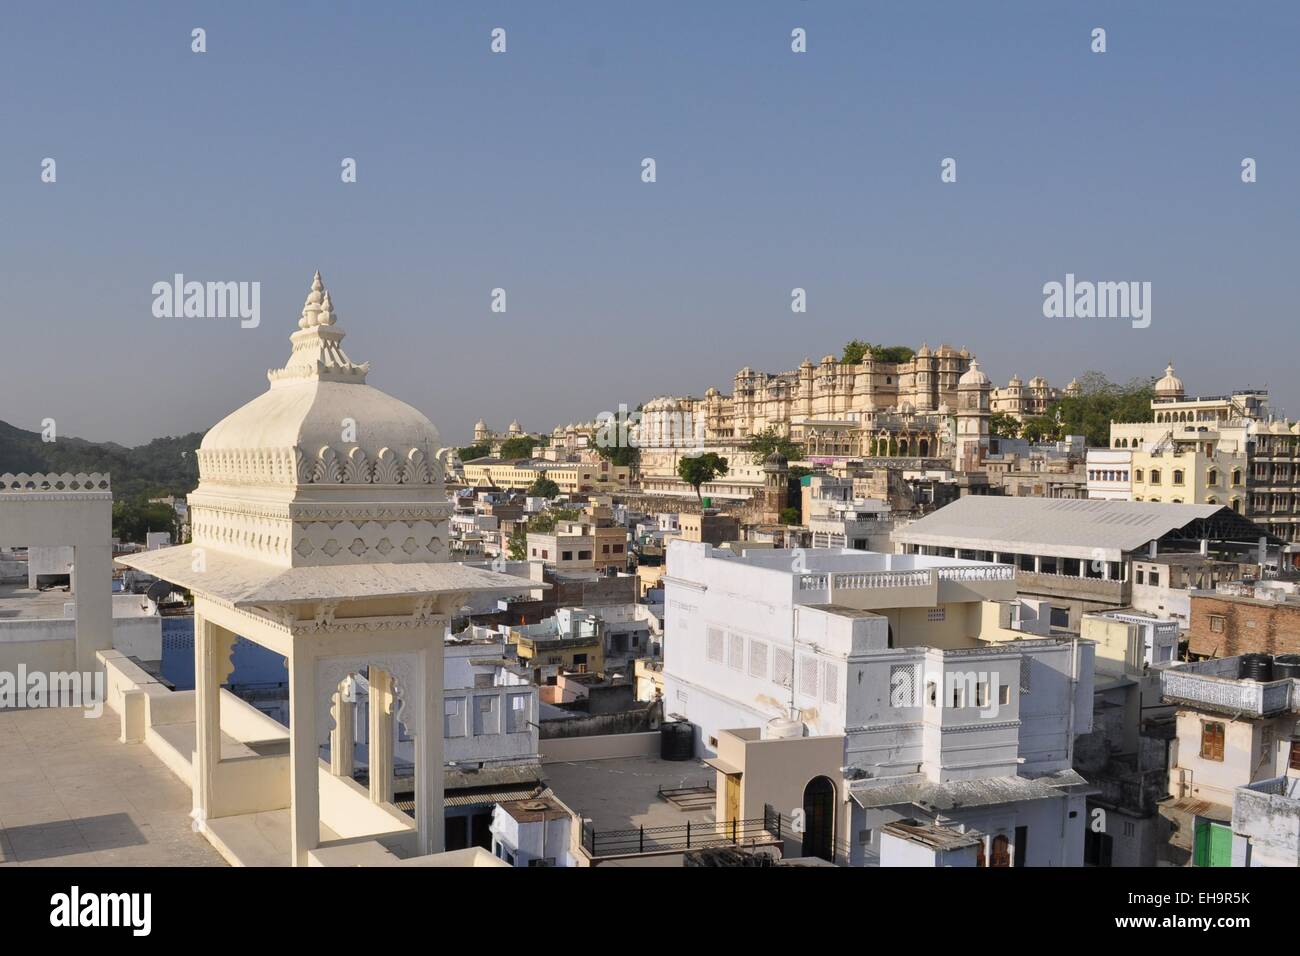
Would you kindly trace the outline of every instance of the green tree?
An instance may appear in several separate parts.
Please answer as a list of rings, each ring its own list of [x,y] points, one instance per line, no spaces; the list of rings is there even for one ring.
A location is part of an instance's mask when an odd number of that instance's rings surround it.
[[[1052,418],[1044,416],[1027,418],[1023,423],[1020,436],[1031,442],[1055,441],[1061,437],[1061,424]]]
[[[1015,438],[1019,436],[1021,424],[1015,417],[1001,412],[992,414],[990,421],[990,433],[993,437],[1006,438]]]
[[[515,525],[508,539],[508,555],[510,560],[518,561],[527,560],[527,533],[528,529],[527,522],[519,521]]]
[[[698,499],[702,505],[701,486],[719,477],[724,476],[728,473],[728,460],[719,456],[715,453],[709,452],[696,456],[682,458],[679,462],[677,470],[678,476],[695,490]]]
[[[534,480],[527,490],[528,495],[536,497],[541,497],[549,499],[556,497],[560,494],[560,489],[557,483],[548,478],[544,473]]]
[[[801,518],[801,514],[798,508],[788,507],[780,510],[779,519],[782,525],[796,525],[800,524]]]
[[[490,446],[485,443],[481,444],[476,444],[464,447],[458,449],[458,454],[462,462],[473,460],[478,458],[487,457],[490,453]]]
[[[500,457],[505,460],[531,458],[533,447],[536,443],[534,439],[527,437],[522,436],[504,440],[500,447]]]
[[[635,471],[639,465],[640,448],[632,445],[608,446],[597,445],[595,451],[600,456],[616,466],[627,467]]]
[[[890,346],[876,345],[863,340],[853,339],[845,345],[842,353],[841,362],[845,364],[861,364],[868,353],[877,361],[893,363],[901,363],[909,361],[914,357],[915,353],[910,347],[899,345]]]
[[[1050,407],[1048,413],[1060,426],[1060,435],[1083,434],[1089,447],[1108,447],[1111,422],[1137,423],[1152,421],[1153,378],[1137,379],[1121,385],[1111,382],[1102,372],[1090,371],[1079,377],[1080,394],[1063,398]]]
[[[112,510],[112,534],[124,542],[143,543],[148,532],[170,532],[173,543],[179,543],[179,522],[175,511],[170,505],[150,502],[142,497],[114,502]]]
[[[751,456],[753,463],[760,464],[773,452],[779,452],[788,461],[803,458],[803,451],[797,444],[786,437],[779,434],[774,427],[769,426],[765,431],[751,437],[744,445],[745,449]]]

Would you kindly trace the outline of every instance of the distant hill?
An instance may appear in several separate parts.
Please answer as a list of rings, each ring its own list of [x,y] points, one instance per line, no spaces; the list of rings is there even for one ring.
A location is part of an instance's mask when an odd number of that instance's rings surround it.
[[[203,432],[155,439],[147,444],[130,448],[111,442],[97,443],[70,437],[60,437],[54,442],[44,442],[39,432],[23,430],[0,420],[0,473],[48,473],[107,472],[111,474],[112,489],[117,500],[126,500],[142,496],[185,495],[194,489],[198,482],[197,464],[194,453],[203,438]]]

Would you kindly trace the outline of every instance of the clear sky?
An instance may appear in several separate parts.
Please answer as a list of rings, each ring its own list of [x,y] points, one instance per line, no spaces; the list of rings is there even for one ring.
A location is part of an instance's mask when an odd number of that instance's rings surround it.
[[[129,444],[206,427],[266,388],[265,369],[282,364],[314,268],[326,277],[354,360],[373,362],[370,382],[426,411],[450,444],[468,441],[474,420],[544,429],[661,395],[727,390],[741,365],[777,372],[840,350],[846,340],[970,347],[997,383],[1041,373],[1058,385],[1091,368],[1120,380],[1159,373],[1171,357],[1190,391],[1215,394],[1246,383],[1271,387],[1275,409],[1300,415],[1296,284],[1300,195],[1300,5],[1293,2],[894,2],[821,0],[479,2],[7,4],[0,33],[0,418],[33,430],[51,416],[62,434]],[[194,280],[261,282],[261,326],[244,330],[236,319],[154,318],[152,285],[179,272]],[[1152,322],[1044,318],[1042,286],[1069,273],[1088,280],[1152,282]],[[790,290],[807,289],[808,313],[791,314]],[[490,53],[491,28],[507,30],[507,53]],[[807,29],[807,54],[790,52],[792,28]],[[507,289],[507,313],[489,311],[492,288]],[[1258,161],[1258,183],[1241,183],[1242,158]],[[1107,29],[1107,53],[1090,52],[1092,28]],[[944,157],[957,159],[957,183],[939,182]],[[191,53],[192,28],[206,29],[207,53]],[[642,158],[657,160],[657,183],[641,182]],[[357,183],[341,182],[343,158],[357,160]],[[56,159],[57,182],[40,182],[43,158]]]

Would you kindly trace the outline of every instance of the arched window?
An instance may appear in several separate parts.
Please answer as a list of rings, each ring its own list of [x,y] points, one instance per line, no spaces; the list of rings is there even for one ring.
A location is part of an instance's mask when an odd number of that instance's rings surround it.
[[[1207,484],[1213,486],[1218,484],[1218,474],[1217,469],[1210,469],[1207,475]]]
[[[1184,483],[1184,472],[1180,469],[1175,469],[1173,472],[1173,481],[1175,485],[1180,485]]]
[[[1011,864],[1010,842],[1006,834],[999,834],[992,840],[990,867],[998,867],[1009,868]]]
[[[1159,469],[1151,469],[1150,474],[1149,483],[1154,484],[1161,484],[1161,473]]]
[[[1137,482],[1143,482],[1144,478],[1143,476],[1144,474],[1143,469],[1139,468],[1134,470],[1134,480]]]
[[[1240,469],[1234,469],[1232,472],[1232,483],[1235,487],[1242,483],[1241,478],[1242,473]]]

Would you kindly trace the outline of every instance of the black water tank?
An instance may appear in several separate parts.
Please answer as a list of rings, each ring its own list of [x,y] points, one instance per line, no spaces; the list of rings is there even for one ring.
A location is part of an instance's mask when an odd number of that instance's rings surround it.
[[[1241,655],[1238,675],[1239,679],[1249,679],[1262,682],[1272,681],[1273,677],[1273,660],[1271,656],[1266,654],[1253,653]]]
[[[1273,679],[1280,680],[1289,678],[1300,679],[1300,654],[1286,654],[1276,656],[1273,661]]]
[[[683,761],[692,759],[694,755],[694,727],[689,721],[672,721],[661,724],[661,758],[670,761]]]

